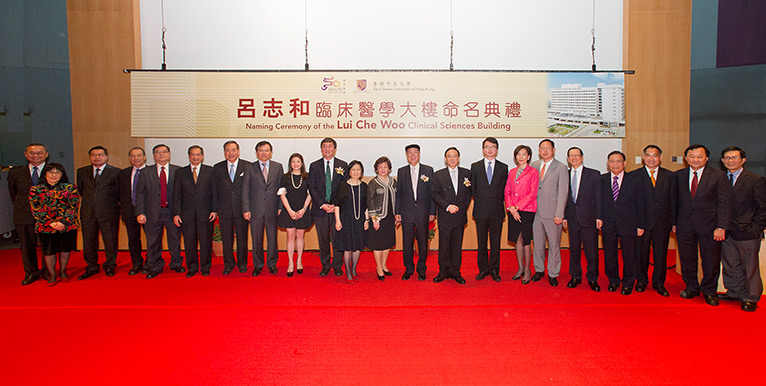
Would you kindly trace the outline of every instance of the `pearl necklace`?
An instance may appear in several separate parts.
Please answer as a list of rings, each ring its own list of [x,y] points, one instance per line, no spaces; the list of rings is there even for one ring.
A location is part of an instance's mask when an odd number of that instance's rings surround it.
[[[294,175],[295,174],[291,174],[290,178],[291,184],[293,187],[293,188],[297,190],[298,189],[302,186],[302,175],[300,175],[300,178],[298,186],[295,186],[293,177]]]
[[[361,216],[361,184],[357,185],[353,185],[349,184],[352,194],[352,206],[355,220],[359,220]],[[358,186],[360,190],[359,200],[356,199],[354,190],[354,186]],[[357,210],[357,205],[355,204],[355,200],[359,201],[358,202],[358,208]]]

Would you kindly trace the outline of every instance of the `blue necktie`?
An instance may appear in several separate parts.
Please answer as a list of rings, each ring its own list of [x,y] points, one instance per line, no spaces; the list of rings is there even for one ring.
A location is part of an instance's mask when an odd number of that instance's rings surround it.
[[[577,176],[577,172],[578,171],[574,170],[571,185],[572,183],[572,199],[576,204],[577,195],[577,191],[579,183]]]
[[[34,165],[33,170],[32,177],[32,181],[33,185],[37,185],[39,181],[38,167]]]
[[[232,164],[230,164],[230,169],[229,173],[230,179],[232,183],[234,182],[235,174],[234,165]]]
[[[487,179],[489,184],[491,184],[493,176],[492,163],[493,162],[489,162],[488,165],[486,173],[487,173]]]
[[[137,182],[139,177],[140,171],[140,169],[136,169],[132,185],[132,192],[131,190],[132,198],[132,205],[135,206],[136,202],[136,192]]]

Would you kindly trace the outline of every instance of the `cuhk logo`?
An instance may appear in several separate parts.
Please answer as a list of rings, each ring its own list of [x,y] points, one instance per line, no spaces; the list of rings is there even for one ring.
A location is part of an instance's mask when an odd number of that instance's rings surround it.
[[[358,80],[357,81],[357,87],[359,91],[363,91],[366,89],[367,85],[367,80],[365,79],[360,79]]]

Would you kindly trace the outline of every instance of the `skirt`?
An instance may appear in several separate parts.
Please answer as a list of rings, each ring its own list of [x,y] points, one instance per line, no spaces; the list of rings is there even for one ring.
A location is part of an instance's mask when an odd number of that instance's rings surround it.
[[[521,218],[521,222],[515,220],[512,215],[509,214],[508,218],[509,222],[508,229],[508,241],[514,243],[518,240],[519,234],[521,233],[523,246],[530,245],[533,237],[533,224],[535,216],[535,212],[519,211]]]
[[[77,229],[61,233],[38,233],[42,248],[43,254],[44,256],[48,256],[63,252],[69,252],[76,249],[77,237]]]

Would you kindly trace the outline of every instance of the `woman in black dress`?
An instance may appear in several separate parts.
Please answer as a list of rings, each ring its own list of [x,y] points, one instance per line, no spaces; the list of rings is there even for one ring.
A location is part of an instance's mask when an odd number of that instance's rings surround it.
[[[396,243],[396,236],[395,231],[396,223],[394,214],[395,212],[396,180],[389,175],[392,168],[390,160],[386,155],[377,159],[374,166],[377,176],[369,182],[367,195],[368,211],[372,224],[372,228],[369,232],[368,247],[373,250],[378,279],[382,281],[391,274],[386,265],[390,249],[394,248]]]
[[[344,262],[346,270],[347,282],[352,284],[354,279],[358,279],[357,266],[361,250],[365,247],[367,240],[367,230],[369,226],[369,216],[367,210],[367,185],[361,179],[363,172],[363,167],[360,161],[354,160],[348,164],[349,179],[339,187],[334,203],[335,225],[336,230],[333,235],[333,243],[338,250],[344,251]]]
[[[280,213],[278,220],[279,227],[285,228],[287,233],[287,251],[289,263],[286,276],[292,277],[294,270],[293,257],[296,246],[298,254],[296,263],[298,275],[303,273],[302,255],[304,250],[304,240],[305,230],[311,227],[313,222],[310,212],[311,197],[308,191],[308,177],[302,155],[296,152],[290,156],[288,164],[291,170],[283,176],[281,182],[281,187],[278,192],[281,198],[284,209]]]
[[[80,197],[76,187],[69,182],[63,165],[56,163],[50,163],[43,168],[38,185],[32,186],[29,193],[29,200],[32,212],[35,218],[35,232],[39,235],[45,260],[49,273],[48,286],[54,286],[57,282],[57,276],[55,270],[57,254],[58,254],[60,266],[59,279],[65,281],[69,279],[66,270],[71,250],[76,249],[77,230],[79,226],[78,215],[78,206]]]

